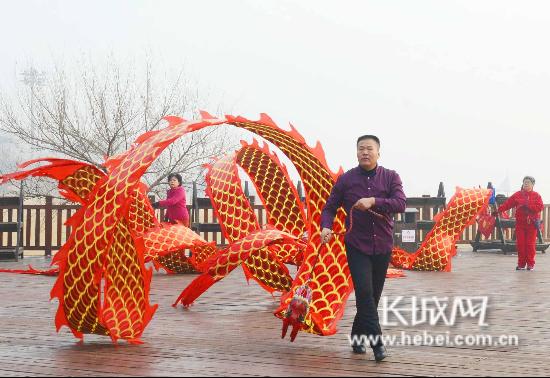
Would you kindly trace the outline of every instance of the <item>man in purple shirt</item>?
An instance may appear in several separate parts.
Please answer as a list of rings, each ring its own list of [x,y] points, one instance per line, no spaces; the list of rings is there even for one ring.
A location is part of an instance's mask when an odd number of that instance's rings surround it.
[[[380,142],[378,136],[366,135],[357,139],[357,155],[359,166],[350,170],[339,177],[323,210],[321,218],[322,238],[323,244],[328,242],[333,238],[332,227],[338,208],[343,207],[347,214],[346,225],[348,230],[353,216],[353,226],[350,232],[346,234],[345,240],[348,263],[355,290],[357,311],[352,330],[352,346],[354,353],[366,354],[366,344],[358,342],[366,337],[370,342],[376,361],[382,361],[387,355],[381,337],[382,333],[377,310],[382,293],[391,256],[393,244],[393,214],[405,212],[406,198],[399,175],[394,171],[386,169],[378,165]]]

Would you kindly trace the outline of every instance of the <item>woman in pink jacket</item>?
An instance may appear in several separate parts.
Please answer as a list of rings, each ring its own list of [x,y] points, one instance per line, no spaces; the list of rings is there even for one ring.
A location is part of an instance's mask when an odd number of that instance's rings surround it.
[[[526,269],[532,271],[535,265],[537,232],[540,226],[541,211],[545,208],[541,197],[538,193],[534,191],[535,179],[530,176],[524,177],[522,190],[514,194],[503,204],[498,209],[498,213],[503,212],[516,207],[516,242],[518,254],[518,265],[516,270],[522,270]]]
[[[182,223],[189,228],[189,215],[186,203],[186,192],[182,185],[182,177],[178,174],[169,174],[168,179],[170,188],[167,192],[167,199],[156,202],[152,204],[153,208],[166,208],[165,221],[171,223]]]

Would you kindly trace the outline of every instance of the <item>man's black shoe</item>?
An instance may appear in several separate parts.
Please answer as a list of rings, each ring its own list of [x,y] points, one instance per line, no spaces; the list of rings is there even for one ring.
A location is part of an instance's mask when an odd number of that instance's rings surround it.
[[[363,345],[352,345],[353,353],[358,354],[366,354],[366,347]]]
[[[380,345],[373,348],[373,350],[374,356],[376,361],[379,362],[383,360],[387,357],[387,353],[386,348],[382,345]]]

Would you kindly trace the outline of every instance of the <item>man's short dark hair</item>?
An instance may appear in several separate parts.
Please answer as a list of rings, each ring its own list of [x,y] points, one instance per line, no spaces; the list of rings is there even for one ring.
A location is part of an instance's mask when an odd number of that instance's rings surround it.
[[[168,176],[168,180],[169,182],[172,178],[176,178],[178,180],[179,184],[179,186],[182,186],[183,182],[182,176],[181,175],[176,173],[173,173]]]
[[[380,149],[380,140],[377,136],[373,135],[364,135],[360,137],[359,137],[357,141],[357,146],[361,141],[370,139],[375,141]]]

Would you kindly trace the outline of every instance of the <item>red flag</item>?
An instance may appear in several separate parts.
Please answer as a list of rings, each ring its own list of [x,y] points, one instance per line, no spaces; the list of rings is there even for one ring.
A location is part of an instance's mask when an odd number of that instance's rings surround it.
[[[486,238],[490,238],[495,228],[496,221],[495,217],[488,214],[484,214],[478,218],[478,224],[479,230]]]

